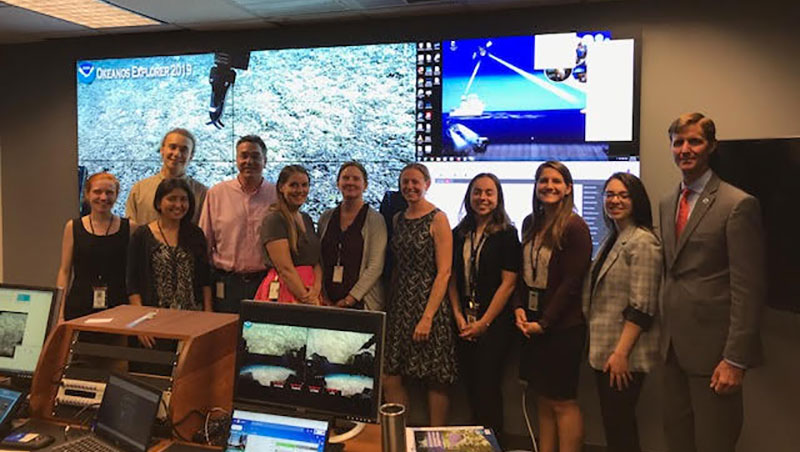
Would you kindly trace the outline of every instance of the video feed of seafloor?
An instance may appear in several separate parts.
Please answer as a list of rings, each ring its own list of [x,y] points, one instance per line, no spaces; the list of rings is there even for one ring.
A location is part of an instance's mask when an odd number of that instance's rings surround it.
[[[26,313],[8,311],[0,311],[0,357],[13,358],[15,353],[16,347],[21,345],[24,335],[26,325],[27,317]]]
[[[319,407],[335,410],[342,407],[335,404],[343,399],[349,399],[357,413],[359,404],[368,410],[372,398],[375,375],[375,363],[376,343],[374,334],[273,324],[246,322],[243,328],[244,363],[239,372],[239,386],[244,394],[262,394],[258,398],[270,397],[270,401],[296,403],[298,398],[314,397],[313,403]],[[326,406],[325,399],[329,399],[330,406]]]

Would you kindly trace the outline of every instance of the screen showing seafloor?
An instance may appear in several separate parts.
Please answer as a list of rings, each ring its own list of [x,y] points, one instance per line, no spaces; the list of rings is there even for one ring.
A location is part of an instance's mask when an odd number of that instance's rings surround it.
[[[325,329],[266,323],[244,322],[242,333],[243,350],[237,380],[237,396],[246,399],[336,413],[345,417],[371,418],[378,397],[376,384],[379,371],[376,367],[376,336],[370,333]]]

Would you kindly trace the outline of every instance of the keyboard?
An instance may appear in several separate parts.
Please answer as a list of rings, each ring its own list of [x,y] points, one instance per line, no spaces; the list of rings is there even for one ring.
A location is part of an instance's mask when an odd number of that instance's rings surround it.
[[[51,451],[56,452],[119,452],[118,449],[103,442],[95,436],[91,434],[70,441],[59,445],[52,448]]]

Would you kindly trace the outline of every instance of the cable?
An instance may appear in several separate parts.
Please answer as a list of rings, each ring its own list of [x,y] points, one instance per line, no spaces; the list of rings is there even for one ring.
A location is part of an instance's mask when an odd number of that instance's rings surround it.
[[[524,417],[529,434],[533,447],[533,452],[538,452],[538,448],[535,437],[533,429],[531,425],[527,409],[526,397],[527,395],[527,382],[523,380],[520,380],[523,389],[522,394],[522,409]]]
[[[207,413],[205,417],[204,428],[204,432],[206,444],[213,445],[210,438],[209,431],[209,421],[212,413],[216,411],[222,412],[227,416],[229,415],[228,411],[220,407],[212,407]]]
[[[174,428],[175,427],[179,426],[188,420],[188,419],[192,414],[197,415],[201,417],[205,417],[205,414],[204,414],[200,411],[196,409],[192,409],[194,410],[189,411],[185,416],[176,422],[173,423]]]
[[[93,404],[88,404],[84,406],[75,414],[72,417],[77,419],[80,423],[83,427],[84,423],[80,417],[84,412],[90,408],[96,408],[100,406],[100,404],[98,403],[91,403]]]

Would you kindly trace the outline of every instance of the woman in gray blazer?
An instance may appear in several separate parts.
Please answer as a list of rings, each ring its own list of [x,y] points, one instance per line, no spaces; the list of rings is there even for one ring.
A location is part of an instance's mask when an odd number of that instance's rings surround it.
[[[383,217],[363,201],[363,193],[367,186],[367,172],[361,163],[351,161],[343,164],[338,171],[337,185],[343,197],[342,202],[336,208],[325,211],[320,217],[319,228],[322,246],[323,292],[327,303],[338,307],[383,310],[384,294],[380,278],[383,269],[387,238],[386,226]]]
[[[584,286],[583,305],[589,328],[589,363],[595,372],[605,431],[609,451],[640,451],[635,409],[643,381],[658,359],[658,324],[657,319],[659,286],[662,275],[662,256],[660,243],[652,231],[653,224],[650,202],[642,182],[635,176],[625,173],[615,173],[605,182],[604,218],[609,230],[591,266]]]

